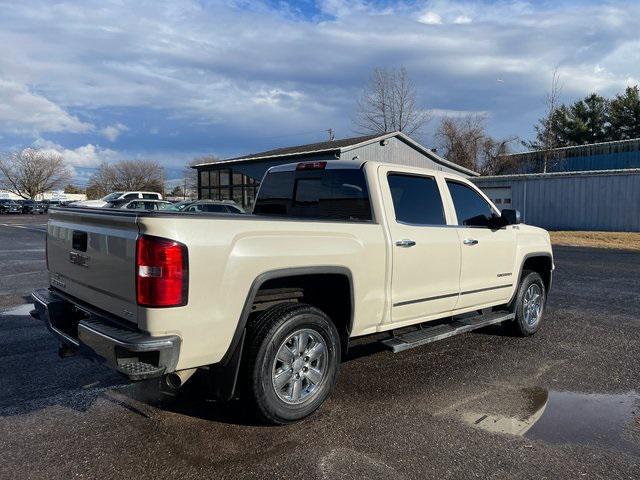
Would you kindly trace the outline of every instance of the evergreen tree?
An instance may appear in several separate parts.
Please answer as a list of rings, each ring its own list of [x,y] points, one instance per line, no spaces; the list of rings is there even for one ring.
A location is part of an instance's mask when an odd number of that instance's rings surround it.
[[[610,123],[610,137],[614,140],[623,140],[635,138],[640,138],[640,93],[637,85],[632,87],[627,87],[624,94],[618,94],[610,103],[610,109],[609,113]]]
[[[566,140],[569,145],[578,145],[609,141],[609,104],[608,100],[597,94],[593,93],[584,99],[576,102],[569,109],[569,113],[566,119],[565,129]]]

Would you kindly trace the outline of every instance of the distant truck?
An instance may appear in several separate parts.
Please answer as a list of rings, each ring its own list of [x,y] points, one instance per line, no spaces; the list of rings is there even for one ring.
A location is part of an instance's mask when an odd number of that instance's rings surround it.
[[[173,388],[178,388],[197,370],[208,377],[217,399],[245,398],[264,421],[280,424],[308,417],[323,403],[334,387],[341,361],[353,338],[375,334],[385,347],[397,352],[500,322],[522,336],[533,335],[540,325],[554,269],[549,234],[542,229],[521,224],[516,210],[499,210],[467,179],[445,172],[370,162],[336,160],[328,162],[306,162],[270,168],[261,184],[252,214],[112,211],[105,209],[70,208],[50,210],[47,241],[50,288],[33,292],[37,314],[60,341],[63,356],[78,351],[97,357],[132,380],[160,377]]]
[[[143,199],[152,200],[164,200],[161,194],[156,192],[136,191],[119,191],[117,192],[113,192],[98,200],[88,200],[78,201],[73,203],[74,206],[93,207],[99,207],[97,208],[105,207],[112,203],[119,202],[125,200]]]

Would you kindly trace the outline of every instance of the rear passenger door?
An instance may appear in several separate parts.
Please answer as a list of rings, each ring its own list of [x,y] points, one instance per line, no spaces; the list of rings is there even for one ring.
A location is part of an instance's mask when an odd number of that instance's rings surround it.
[[[392,303],[391,322],[402,324],[409,324],[445,316],[452,311],[458,298],[460,266],[460,246],[456,229],[447,226],[447,216],[437,178],[433,176],[391,170],[387,167],[380,167],[382,172],[380,176],[386,215],[391,239],[392,265],[391,291]]]
[[[481,307],[499,302],[508,301],[512,286],[516,244],[514,227],[491,228],[490,216],[498,214],[481,193],[473,186],[460,179],[446,178],[446,185],[456,217],[462,256],[462,266],[460,276],[460,297],[455,310],[473,307]]]

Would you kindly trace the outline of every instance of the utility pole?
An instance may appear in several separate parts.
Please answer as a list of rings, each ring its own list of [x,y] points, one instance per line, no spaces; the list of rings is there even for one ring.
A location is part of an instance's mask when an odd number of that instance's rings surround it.
[[[329,141],[334,141],[335,138],[334,133],[332,128],[329,128],[327,131],[329,135]]]
[[[186,195],[187,179],[185,175],[184,180],[183,196],[183,200],[186,200]]]

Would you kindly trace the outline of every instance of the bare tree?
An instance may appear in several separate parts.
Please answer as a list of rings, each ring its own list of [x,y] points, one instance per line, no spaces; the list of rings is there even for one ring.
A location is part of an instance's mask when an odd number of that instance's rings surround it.
[[[400,131],[410,135],[418,135],[430,118],[428,113],[424,110],[419,109],[416,103],[416,93],[415,86],[404,67],[395,70],[383,68],[375,68],[371,77],[358,99],[356,117],[354,121],[357,131],[363,134],[379,134],[396,131]]]
[[[561,146],[560,135],[560,128],[561,121],[567,109],[560,102],[560,97],[562,90],[559,69],[557,68],[553,71],[549,90],[545,95],[544,99],[545,111],[544,116],[539,119],[538,123],[535,127],[536,133],[535,141],[523,142],[524,146],[530,149],[542,151],[542,172],[546,173],[549,165],[554,158],[554,154],[553,149],[557,148]]]
[[[548,165],[550,158],[551,150],[557,147],[556,138],[553,129],[553,120],[559,105],[560,96],[562,89],[560,82],[560,77],[558,67],[553,71],[550,89],[545,98],[545,106],[546,108],[543,135],[543,148],[545,151],[543,169],[543,173],[547,172]]]
[[[0,186],[25,199],[32,199],[45,192],[62,187],[72,178],[73,172],[66,164],[62,155],[56,152],[28,148],[17,152],[13,152],[0,159]]]
[[[469,115],[459,118],[444,117],[438,128],[435,137],[438,149],[449,160],[464,167],[486,175],[512,173],[515,167],[509,157],[504,157],[515,137],[498,140],[493,138],[486,133],[485,117],[480,115]]]
[[[150,160],[124,160],[113,164],[103,163],[91,177],[87,189],[87,195],[93,197],[101,197],[113,191],[124,190],[138,190],[159,192],[164,193],[164,170],[158,162]]]

